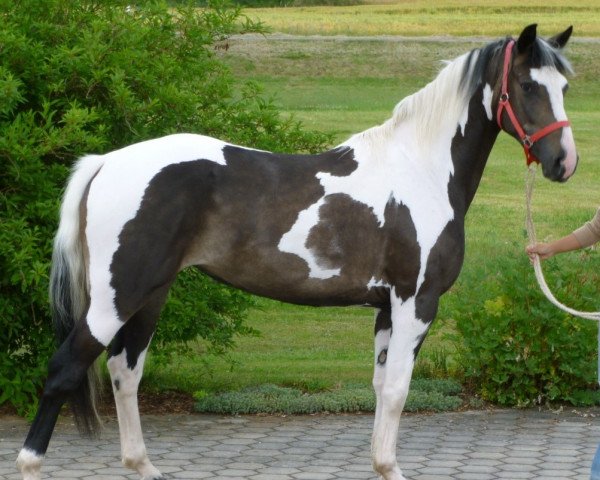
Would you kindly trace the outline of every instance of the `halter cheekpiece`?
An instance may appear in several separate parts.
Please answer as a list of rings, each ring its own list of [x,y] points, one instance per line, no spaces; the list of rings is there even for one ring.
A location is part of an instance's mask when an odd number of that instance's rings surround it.
[[[531,149],[535,142],[556,130],[570,125],[569,120],[557,121],[550,124],[530,135],[525,132],[516,116],[510,103],[510,99],[508,89],[508,77],[513,48],[516,41],[511,39],[508,43],[505,50],[501,91],[497,114],[497,121],[498,125],[502,130],[502,114],[505,109],[510,120],[518,135],[524,149],[527,165],[529,165],[534,162],[539,163],[541,162],[532,154]]]

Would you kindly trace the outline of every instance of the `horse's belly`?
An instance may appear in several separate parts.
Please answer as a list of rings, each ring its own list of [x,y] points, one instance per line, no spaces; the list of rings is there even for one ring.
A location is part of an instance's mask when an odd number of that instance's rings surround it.
[[[389,303],[389,288],[381,285],[375,285],[370,278],[353,277],[343,274],[325,280],[310,278],[307,274],[306,268],[299,268],[293,263],[285,265],[274,265],[268,261],[258,261],[245,264],[237,268],[220,268],[212,266],[198,266],[201,270],[213,277],[228,284],[253,294],[285,302],[307,305],[324,306],[365,305],[370,304],[375,306]]]

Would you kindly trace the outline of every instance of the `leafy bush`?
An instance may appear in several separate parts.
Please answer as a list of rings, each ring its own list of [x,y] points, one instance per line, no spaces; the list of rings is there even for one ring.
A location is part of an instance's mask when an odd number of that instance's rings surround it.
[[[281,117],[271,103],[261,97],[259,88],[252,84],[238,85],[226,67],[215,58],[213,44],[233,33],[260,32],[263,28],[245,18],[239,8],[212,2],[209,9],[171,8],[160,2],[134,2],[111,0],[101,2],[90,0],[0,0],[0,133],[0,404],[8,401],[22,411],[35,400],[45,374],[46,359],[53,348],[47,300],[48,266],[61,192],[74,159],[86,152],[101,153],[138,141],[174,132],[193,131],[264,149],[313,151],[323,149],[327,136],[303,131],[298,123]],[[243,315],[250,298],[215,284],[197,273],[186,272],[174,287],[167,314],[156,335],[156,344],[163,349],[174,343],[182,344],[201,335],[218,351],[230,345],[235,334],[249,331],[243,325]]]
[[[298,389],[267,384],[261,386],[247,388],[241,391],[210,394],[203,392],[196,392],[196,411],[207,413],[232,414],[252,414],[263,413],[294,414],[371,412],[375,410],[375,396],[372,388],[368,386],[347,386],[338,389],[312,393],[306,393]],[[457,395],[462,389],[458,383],[450,380],[414,380],[405,407],[404,411],[444,411],[456,409],[463,403]]]
[[[479,272],[478,288],[459,288],[453,295],[452,308],[462,340],[461,356],[467,379],[480,394],[483,399],[505,405],[525,406],[556,401],[567,401],[576,404],[593,404],[598,397],[588,390],[596,386],[596,339],[597,325],[593,322],[577,319],[559,310],[546,300],[538,286],[532,269],[521,245],[514,245],[512,254],[490,259],[485,272]],[[600,283],[600,271],[597,267],[597,252],[578,252],[543,262],[545,275],[556,296],[575,308],[583,310],[597,310],[597,287]]]

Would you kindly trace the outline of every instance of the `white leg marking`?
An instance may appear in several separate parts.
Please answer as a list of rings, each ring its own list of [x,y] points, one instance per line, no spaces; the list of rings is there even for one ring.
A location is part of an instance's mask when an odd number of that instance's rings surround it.
[[[386,364],[379,363],[381,353],[383,350],[388,348],[391,334],[391,329],[385,329],[377,332],[375,336],[375,346],[374,357],[375,355],[374,367],[373,386],[376,397],[376,407],[373,431],[378,430],[381,417],[382,405],[382,392],[385,380]]]
[[[17,459],[16,464],[22,475],[24,480],[41,480],[41,473],[40,473],[43,456],[41,456],[29,449],[23,448],[20,452]]]
[[[404,302],[392,296],[392,317],[393,331],[388,348],[384,382],[381,392],[380,412],[374,429],[372,441],[372,458],[374,469],[386,480],[406,480],[396,462],[396,447],[398,430],[400,418],[408,393],[414,362],[414,350],[427,327],[423,322],[415,317],[415,301],[413,297]]]
[[[137,360],[136,366],[132,370],[127,366],[126,349],[120,354],[109,359],[108,364],[115,400],[119,425],[122,457],[122,461],[125,466],[135,470],[141,475],[142,479],[149,479],[161,477],[160,471],[154,467],[148,458],[144,442],[139,413],[137,396],[138,386],[142,376],[146,350],[141,353]]]

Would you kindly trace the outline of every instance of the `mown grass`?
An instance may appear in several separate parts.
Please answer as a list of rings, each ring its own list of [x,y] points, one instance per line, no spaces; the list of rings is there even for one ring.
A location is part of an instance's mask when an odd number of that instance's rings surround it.
[[[321,6],[248,9],[249,16],[263,21],[275,32],[302,35],[349,35],[353,36],[392,35],[415,36],[444,35],[461,36],[496,36],[518,31],[527,23],[540,23],[545,33],[561,31],[570,24],[575,25],[578,35],[594,37],[600,35],[600,6],[597,1],[566,2],[562,0],[520,2],[516,0],[476,0],[469,2],[462,0],[444,0],[433,2],[426,0],[366,0],[363,5],[339,6]]]
[[[471,40],[446,42],[433,41],[329,40],[275,39],[266,37],[234,40],[224,58],[240,78],[257,81],[283,110],[301,120],[309,127],[332,133],[337,143],[351,134],[382,122],[389,117],[394,106],[402,97],[420,88],[433,78],[443,59],[450,59],[483,43]],[[259,299],[258,307],[250,313],[248,323],[261,332],[261,336],[239,339],[238,346],[225,358],[209,358],[205,363],[182,358],[167,366],[157,366],[150,358],[146,388],[177,389],[193,392],[200,390],[209,393],[273,384],[313,392],[342,389],[351,385],[366,387],[370,384],[373,365],[373,313],[367,308],[316,308],[292,306]],[[418,378],[461,376],[461,368],[455,356],[453,305],[461,301],[461,290],[477,288],[479,279],[490,274],[490,260],[499,256],[524,255],[524,158],[520,146],[505,134],[501,134],[490,158],[477,195],[467,217],[467,251],[464,269],[456,285],[442,300],[439,315],[418,359],[414,376]],[[594,45],[573,42],[568,52],[578,74],[572,79],[566,105],[574,130],[581,160],[578,171],[571,181],[560,185],[543,180],[540,172],[534,196],[535,219],[539,238],[554,238],[569,232],[591,216],[599,202],[597,180],[600,176],[600,154],[597,150],[596,133],[600,118],[600,53]],[[567,253],[552,262],[570,262],[581,258]],[[597,268],[598,262],[592,258],[590,263],[581,265],[582,269]],[[486,295],[482,291],[482,303],[471,307],[480,309]],[[549,278],[550,284],[561,279]]]

